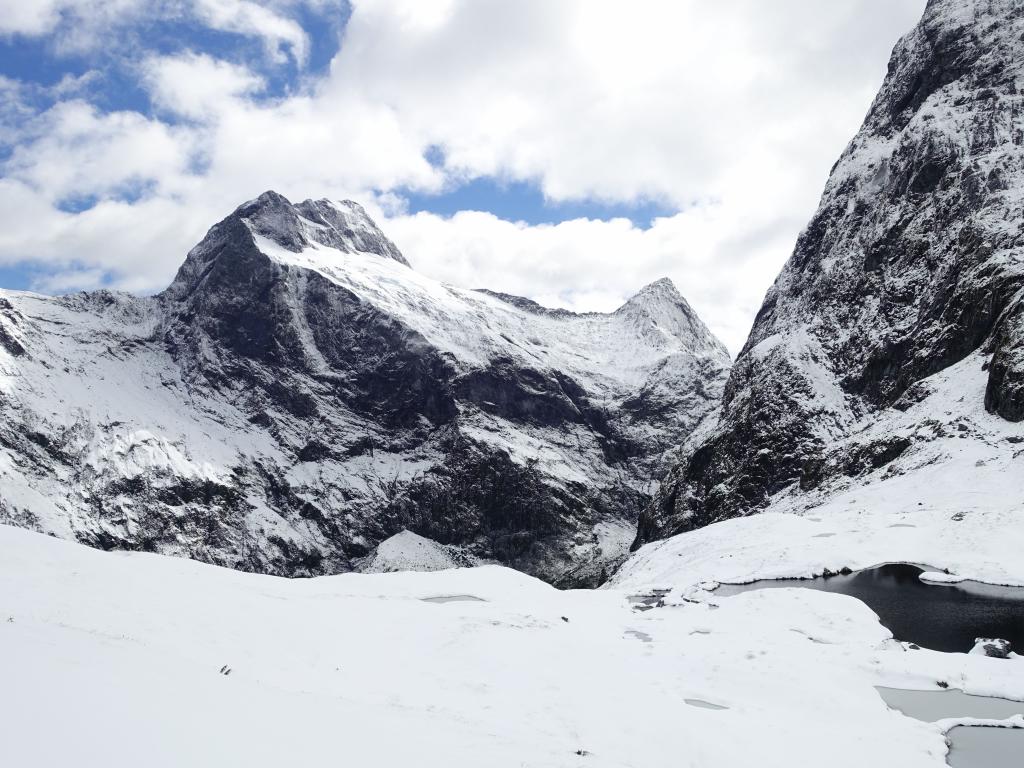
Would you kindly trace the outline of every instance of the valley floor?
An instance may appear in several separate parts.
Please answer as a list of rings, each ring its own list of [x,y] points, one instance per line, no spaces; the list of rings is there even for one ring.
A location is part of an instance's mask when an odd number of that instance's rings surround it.
[[[798,589],[773,589],[719,599],[695,586],[699,579],[791,574],[834,562],[826,532],[854,526],[855,518],[814,520],[771,515],[726,523],[655,547],[680,567],[672,577],[646,550],[613,586],[597,591],[559,591],[525,575],[496,566],[428,573],[355,574],[299,580],[253,575],[156,555],[101,552],[20,529],[0,526],[0,710],[2,763],[20,766],[242,766],[319,764],[394,766],[844,766],[942,767],[947,752],[943,726],[916,721],[887,708],[874,685],[935,689],[939,679],[970,692],[1024,698],[1024,663],[973,655],[910,651],[892,639],[867,607],[850,597]],[[1012,541],[989,536],[988,563],[1006,581],[1022,580]],[[653,587],[672,588],[664,607],[640,611],[630,598]],[[783,533],[795,544],[757,562],[752,551]],[[976,576],[984,561],[965,554],[961,560],[931,563]],[[890,557],[889,551],[867,542],[856,558]],[[728,541],[736,556],[710,566],[716,548]],[[900,557],[930,559],[939,553],[923,546]],[[890,529],[907,538],[913,529]]]

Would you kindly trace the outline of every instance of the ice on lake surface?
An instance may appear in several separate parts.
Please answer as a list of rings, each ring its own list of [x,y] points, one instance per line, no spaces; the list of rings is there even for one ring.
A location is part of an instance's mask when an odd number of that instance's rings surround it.
[[[910,690],[878,686],[877,690],[886,704],[909,717],[928,722],[951,718],[971,717],[980,719],[1003,720],[1024,712],[1024,702],[994,697],[969,695],[959,690]],[[958,726],[948,732],[951,747],[946,762],[955,768],[1004,768],[1024,764],[1024,729],[975,726]]]
[[[953,768],[1009,768],[1024,764],[1024,729],[985,727],[970,726],[972,727],[955,727],[948,734],[951,746],[946,762]]]
[[[940,690],[911,690],[878,686],[877,690],[886,704],[910,717],[928,722],[949,718],[973,717],[983,719],[1006,719],[1018,714],[1024,714],[1024,702],[994,697],[970,695],[956,689]]]
[[[859,599],[872,609],[896,639],[914,643],[926,648],[946,652],[969,652],[979,637],[1002,638],[1010,641],[1014,648],[1024,649],[1024,588],[1003,587],[965,581],[952,584],[929,584],[920,580],[923,568],[906,564],[889,564],[848,574],[808,579],[763,580],[741,585],[722,584],[715,594],[727,596],[762,588],[801,587],[845,594]]]

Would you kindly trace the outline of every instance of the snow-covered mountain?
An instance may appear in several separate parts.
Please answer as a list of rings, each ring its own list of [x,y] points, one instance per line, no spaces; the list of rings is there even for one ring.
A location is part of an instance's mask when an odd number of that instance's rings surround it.
[[[847,490],[910,474],[918,478],[918,487],[900,497],[905,503],[964,512],[976,507],[981,486],[1004,488],[996,508],[1019,507],[1024,489],[1024,227],[1024,7],[1014,0],[930,0],[922,20],[894,49],[885,81],[862,127],[835,165],[817,211],[767,296],[728,380],[718,426],[687,446],[682,459],[643,518],[636,544],[760,510],[814,507]],[[1010,473],[1011,485],[991,484],[988,472]]]
[[[14,766],[278,766],[343,760],[373,766],[659,768],[670,765],[777,768],[801,766],[932,768],[971,762],[1018,765],[1024,679],[1021,653],[941,652],[886,628],[859,593],[796,588],[736,590],[736,584],[901,563],[928,564],[916,587],[938,591],[937,612],[917,616],[931,630],[971,598],[1003,596],[1007,623],[1017,619],[1019,599],[991,585],[1024,585],[1024,192],[1024,5],[1018,0],[930,0],[923,22],[896,46],[888,78],[862,130],[838,162],[816,215],[770,293],[736,367],[668,280],[654,283],[613,313],[577,315],[498,293],[451,288],[418,274],[357,205],[262,195],[212,227],[163,294],[146,299],[104,291],[59,297],[0,291],[0,753]],[[635,514],[653,492],[637,541],[677,534],[643,546],[605,580],[634,536]],[[556,584],[603,585],[597,590],[563,590],[491,562],[506,562]],[[886,598],[904,609],[914,597],[899,584]],[[963,731],[987,732],[988,745],[963,737]]]
[[[578,314],[543,308],[525,299],[447,286],[417,273],[357,204],[310,200],[296,205],[270,191],[225,217],[188,255],[171,286],[159,296],[143,298],[103,291],[59,297],[0,291],[0,520],[103,547],[177,554],[242,569],[289,575],[341,572],[361,565],[377,543],[406,529],[446,545],[458,545],[467,558],[497,559],[561,584],[592,584],[626,552],[639,514],[665,467],[666,450],[683,442],[718,402],[730,360],[727,354],[667,279],[651,284],[612,314]]]

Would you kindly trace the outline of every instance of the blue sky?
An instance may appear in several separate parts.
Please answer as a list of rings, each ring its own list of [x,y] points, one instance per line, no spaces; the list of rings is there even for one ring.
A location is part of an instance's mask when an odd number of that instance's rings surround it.
[[[291,197],[350,197],[363,202],[419,270],[451,282],[508,291],[573,309],[612,309],[647,282],[669,275],[729,346],[737,349],[765,291],[812,211],[829,168],[859,123],[882,76],[891,45],[919,16],[923,0],[781,0],[770,9],[755,0],[713,6],[659,1],[628,9],[610,0],[522,0],[263,0],[0,0],[0,286],[52,292],[107,287],[150,293],[164,287],[190,246],[236,205],[271,187]]]

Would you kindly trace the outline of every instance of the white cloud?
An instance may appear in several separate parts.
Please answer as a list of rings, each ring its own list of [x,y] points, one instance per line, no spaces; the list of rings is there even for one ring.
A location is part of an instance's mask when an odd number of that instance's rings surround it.
[[[845,137],[836,138],[833,125],[856,126],[884,72],[889,47],[920,11],[922,0],[836,0],[832,2],[737,0],[720,3],[656,0],[626,7],[616,0],[508,3],[503,0],[447,0],[427,3],[404,0],[358,0],[327,93],[358,89],[365,100],[393,106],[407,132],[446,149],[450,169],[469,175],[502,173],[541,180],[546,193],[556,200],[590,195],[615,201],[651,195],[681,205],[732,193],[729,176],[742,175],[747,182],[766,164],[787,168],[775,181],[802,188],[820,183],[822,164],[789,163],[794,154],[814,153],[827,169]],[[777,164],[782,149],[791,155]],[[730,173],[748,166],[753,173]]]
[[[55,33],[59,49],[77,52],[115,46],[125,42],[117,37],[120,31],[143,20],[149,22],[157,20],[193,19],[209,28],[261,39],[269,58],[278,63],[285,63],[290,56],[299,66],[307,63],[309,42],[306,32],[289,14],[298,6],[306,5],[322,11],[340,8],[342,0],[272,0],[268,3],[249,0],[0,0],[0,35],[23,35],[37,37]]]
[[[176,192],[180,177],[191,165],[190,133],[132,112],[101,113],[90,104],[77,99],[59,103],[30,122],[21,135],[21,140],[5,164],[5,175],[23,182],[41,193],[55,205],[68,198],[123,194],[140,186],[152,186],[154,194]]]
[[[55,43],[58,48],[68,51],[80,51],[113,42],[111,32],[134,23],[143,15],[150,17],[161,15],[175,4],[175,0],[154,0],[148,4],[142,0],[0,0],[0,35],[23,35],[33,37],[56,35]]]
[[[215,59],[207,55],[190,53],[176,56],[152,57],[143,64],[144,81],[148,88],[152,99],[158,107],[179,115],[203,121],[213,119],[227,107],[229,102],[240,97],[262,91],[265,85],[262,78],[256,76],[244,67]]]
[[[858,126],[884,73],[890,47],[920,14],[924,0],[802,0],[705,2],[662,0],[627,5],[609,0],[356,0],[342,45],[326,76],[285,97],[267,99],[259,78],[239,65],[198,54],[147,58],[140,75],[161,112],[152,118],[127,113],[101,114],[81,101],[66,101],[32,121],[3,172],[25,206],[50,205],[71,194],[117,197],[126,185],[144,186],[148,192],[134,204],[111,199],[77,217],[54,211],[49,229],[14,220],[0,244],[0,258],[62,259],[62,248],[75,250],[75,269],[114,268],[125,286],[153,290],[168,280],[189,246],[236,204],[272,187],[291,197],[354,196],[390,211],[387,227],[418,269],[459,284],[490,287],[578,308],[610,308],[645,283],[668,274],[735,352],[764,293],[813,210],[829,168]],[[390,189],[438,189],[448,180],[482,175],[536,181],[553,200],[593,198],[619,203],[651,198],[684,211],[643,231],[623,220],[530,227],[466,212],[451,219],[395,212]],[[306,58],[309,38],[293,19],[298,0],[254,4],[245,0],[190,0],[189,10],[210,25],[262,39],[272,57]],[[68,4],[53,0],[15,23],[32,30],[54,24],[51,10]],[[125,227],[166,235],[147,242],[148,261],[141,263]],[[445,168],[432,168],[423,154],[434,145],[444,149]],[[306,0],[330,10],[337,0]]]
[[[211,28],[253,36],[262,39],[270,56],[277,62],[286,61],[289,53],[298,64],[305,64],[308,56],[308,42],[306,34],[298,23],[273,11],[269,7],[245,0],[194,0],[195,11],[201,20],[207,23]]]
[[[11,34],[40,35],[52,30],[58,22],[61,0],[37,0],[33,2],[25,2],[25,0],[0,0],[0,32]]]
[[[150,197],[131,204],[108,199],[80,214],[71,214],[55,209],[47,198],[26,185],[12,179],[0,179],[0,255],[13,260],[30,256],[56,270],[56,284],[47,284],[46,279],[36,287],[41,290],[53,289],[58,282],[62,291],[96,287],[96,269],[112,270],[121,275],[116,287],[131,291],[148,292],[164,287],[182,259],[185,247],[210,226],[209,215],[169,197]],[[171,250],[178,252],[172,260],[168,257]],[[75,275],[89,278],[75,282]]]

